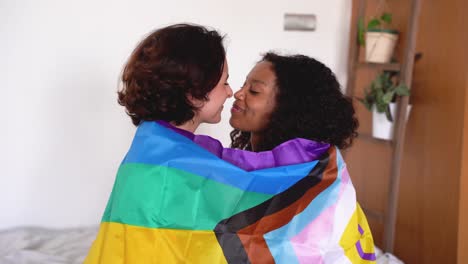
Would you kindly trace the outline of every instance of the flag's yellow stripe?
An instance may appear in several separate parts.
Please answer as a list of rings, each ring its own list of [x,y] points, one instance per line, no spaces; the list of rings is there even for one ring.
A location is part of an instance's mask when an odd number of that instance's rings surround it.
[[[363,253],[374,253],[374,244],[373,240],[367,220],[359,204],[358,203],[356,209],[351,218],[344,232],[340,241],[340,244],[343,249],[345,254],[348,258],[353,264],[369,264],[376,262],[373,260],[363,259],[359,253],[356,246],[358,240],[360,244]],[[364,232],[362,235],[359,231],[358,226],[359,224]]]
[[[129,263],[133,264],[158,263],[170,264],[175,263],[227,263],[215,235],[213,231],[187,230],[148,228],[109,222],[102,222],[96,241],[93,244],[87,258],[84,263],[87,264],[104,263],[114,264]]]

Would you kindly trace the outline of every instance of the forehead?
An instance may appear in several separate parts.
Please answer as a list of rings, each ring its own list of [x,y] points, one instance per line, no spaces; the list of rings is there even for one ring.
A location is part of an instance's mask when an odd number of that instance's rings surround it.
[[[274,86],[276,77],[274,72],[273,70],[273,66],[270,62],[264,61],[257,63],[254,67],[250,72],[247,77],[250,80],[255,80],[263,82],[267,85],[272,86]]]

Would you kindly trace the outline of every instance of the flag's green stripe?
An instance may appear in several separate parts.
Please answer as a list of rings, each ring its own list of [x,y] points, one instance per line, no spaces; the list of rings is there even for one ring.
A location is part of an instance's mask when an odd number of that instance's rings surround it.
[[[265,194],[249,192],[180,170],[163,166],[129,163],[121,165],[118,172],[116,182],[102,220],[104,222],[115,222],[153,228],[167,228],[197,230],[212,230],[219,221],[239,212],[253,207],[273,196]],[[226,175],[226,177],[236,177],[236,175]]]

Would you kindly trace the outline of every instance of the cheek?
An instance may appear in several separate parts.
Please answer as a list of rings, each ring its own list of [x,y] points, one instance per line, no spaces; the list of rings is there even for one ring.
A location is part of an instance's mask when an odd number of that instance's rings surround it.
[[[269,117],[273,111],[274,107],[274,103],[270,100],[263,100],[255,102],[254,102],[251,109],[252,109],[252,113],[258,118],[264,119]]]
[[[246,118],[249,122],[249,126],[250,126],[252,132],[258,132],[264,129],[267,125],[269,121],[270,116],[272,107],[264,103],[260,104],[252,105],[246,113]]]
[[[228,97],[223,97],[223,96],[222,92],[216,91],[213,93],[212,93],[209,99],[210,107],[212,109],[217,109],[221,107],[224,104],[225,100]]]

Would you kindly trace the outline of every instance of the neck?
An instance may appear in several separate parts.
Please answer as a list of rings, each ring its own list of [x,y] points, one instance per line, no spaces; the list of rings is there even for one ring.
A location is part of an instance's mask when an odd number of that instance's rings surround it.
[[[171,124],[176,127],[180,129],[182,129],[188,131],[192,133],[194,133],[196,129],[197,129],[200,124],[200,123],[195,121],[192,119],[180,125],[176,125],[172,123]]]
[[[252,149],[254,152],[258,150],[259,144],[261,140],[261,135],[257,133],[253,133],[253,131],[250,136],[250,142]]]

